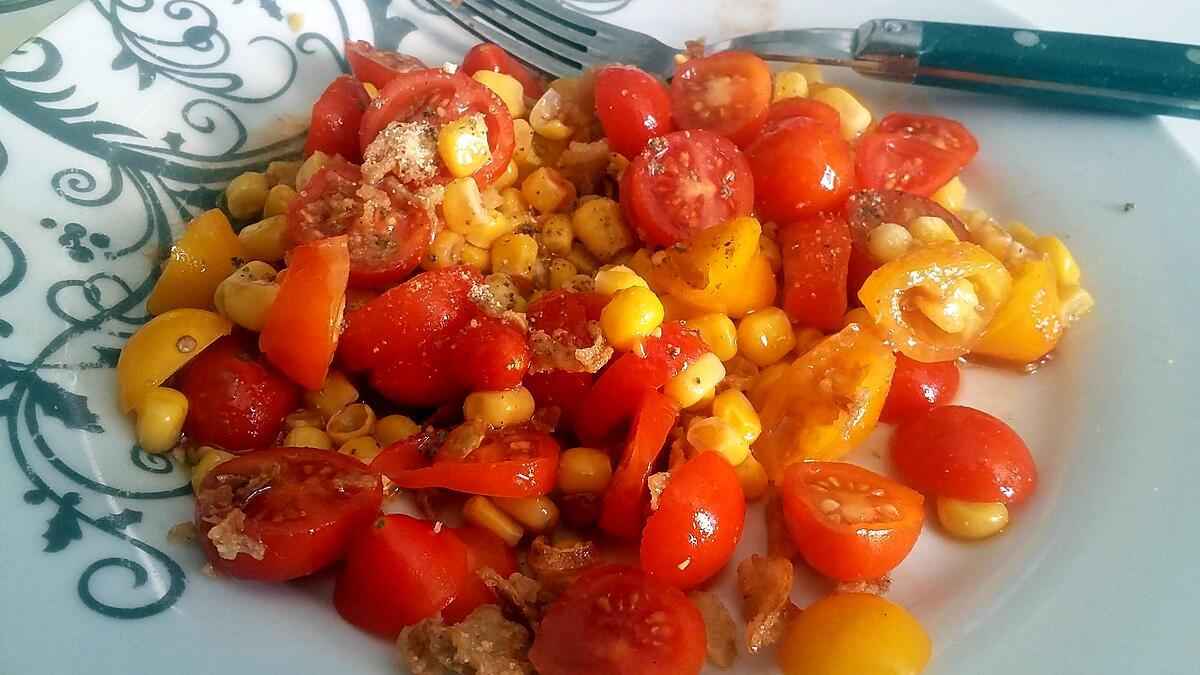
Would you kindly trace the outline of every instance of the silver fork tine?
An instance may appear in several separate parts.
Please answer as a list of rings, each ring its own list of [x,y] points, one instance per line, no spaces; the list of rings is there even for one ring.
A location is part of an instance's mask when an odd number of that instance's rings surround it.
[[[506,4],[518,4],[567,29],[594,34],[591,38],[578,40],[597,59],[593,63],[613,61],[611,48],[620,44],[624,56],[629,61],[661,76],[669,76],[675,69],[674,56],[680,50],[665,44],[651,36],[592,18],[580,12],[568,8],[552,0],[504,0]]]
[[[534,47],[521,36],[513,33],[506,27],[488,25],[472,12],[450,4],[450,0],[434,0],[428,4],[449,18],[466,30],[482,40],[496,44],[517,58],[545,72],[560,76],[573,76],[581,74],[583,70],[582,64],[558,54],[552,54]]]
[[[526,26],[533,28],[536,34],[531,36],[526,35],[526,40],[538,47],[556,53],[562,50],[568,50],[568,59],[584,52],[586,48],[558,33],[545,30],[508,10],[492,0],[458,0],[459,5],[473,11],[489,23],[506,29],[514,34]]]
[[[497,6],[514,18],[556,39],[568,41],[577,49],[587,52],[588,56],[607,56],[609,52],[605,49],[607,40],[601,42],[593,30],[582,30],[572,25],[546,17],[543,13],[518,0],[483,0]],[[595,57],[592,61],[599,61]]]
[[[646,35],[621,28],[612,24],[596,20],[582,13],[570,9],[551,0],[517,0],[520,4],[524,5],[561,25],[575,30],[588,32],[606,39],[625,39],[644,40]]]

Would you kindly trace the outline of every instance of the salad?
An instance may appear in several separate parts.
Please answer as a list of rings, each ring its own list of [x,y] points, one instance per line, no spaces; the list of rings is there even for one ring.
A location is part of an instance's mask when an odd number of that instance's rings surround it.
[[[778,643],[778,666],[786,673],[920,672],[930,658],[931,640],[915,618],[883,596],[924,528],[969,541],[996,536],[1020,518],[1020,503],[1036,494],[1037,472],[1029,449],[1012,427],[983,411],[953,404],[963,362],[1033,369],[1052,355],[1065,329],[1093,305],[1063,241],[965,207],[960,172],[980,150],[971,131],[951,119],[895,111],[877,119],[848,89],[826,83],[814,65],[773,72],[758,56],[739,52],[682,55],[669,84],[626,64],[546,82],[494,45],[476,45],[460,64],[430,68],[413,57],[348,42],[350,71],[331,82],[314,105],[303,157],[240,175],[228,185],[222,206],[194,219],[175,244],[147,304],[153,318],[131,337],[117,364],[119,407],[134,416],[138,444],[149,453],[173,453],[191,467],[196,519],[176,532],[202,544],[213,576],[277,583],[331,569],[334,608],[351,625],[396,642],[402,661],[413,673],[697,673],[710,661],[724,668]],[[881,423],[895,426],[888,448],[894,479],[842,460]],[[790,601],[795,565],[806,565],[830,581],[828,596],[801,610]],[[747,516],[766,517],[768,536],[757,554],[733,560]],[[731,608],[709,589],[713,576],[734,566],[742,603]]]

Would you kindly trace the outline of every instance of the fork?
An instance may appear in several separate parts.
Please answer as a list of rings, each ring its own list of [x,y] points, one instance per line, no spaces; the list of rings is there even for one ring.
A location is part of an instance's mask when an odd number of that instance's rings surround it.
[[[1200,47],[1175,43],[1027,29],[878,18],[853,29],[825,28],[770,31],[743,36],[710,45],[707,51],[741,50],[755,53],[768,60],[847,66],[871,78],[1024,97],[1051,103],[1103,109],[1117,112],[1161,114],[1200,119]],[[499,46],[526,63],[554,76],[577,76],[589,67],[616,62],[631,63],[662,77],[671,77],[677,66],[676,55],[683,52],[648,35],[602,22],[548,0],[430,0],[429,4],[476,37]]]

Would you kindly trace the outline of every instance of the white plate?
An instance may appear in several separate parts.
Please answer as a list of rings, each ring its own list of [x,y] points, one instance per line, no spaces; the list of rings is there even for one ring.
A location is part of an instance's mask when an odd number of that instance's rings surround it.
[[[414,53],[434,63],[459,56],[472,40],[410,2],[240,2],[97,0],[74,10],[4,63],[0,75],[0,365],[0,532],[0,667],[5,673],[150,672],[394,672],[391,646],[348,627],[331,610],[326,578],[276,586],[213,580],[199,573],[204,560],[197,547],[166,542],[166,529],[191,515],[184,472],[135,450],[128,421],[115,410],[111,365],[126,336],[142,321],[154,264],[186,219],[211,204],[222,184],[245,168],[295,150],[311,101],[339,69],[336,45],[349,36]],[[1066,238],[1082,265],[1098,309],[1064,339],[1058,358],[1031,378],[970,367],[960,399],[1009,420],[1033,447],[1043,479],[1036,499],[1015,511],[1012,531],[993,541],[969,546],[946,541],[931,528],[896,574],[890,598],[910,608],[933,635],[937,672],[1189,672],[1200,663],[1200,598],[1192,581],[1200,512],[1200,456],[1190,445],[1196,436],[1197,320],[1190,302],[1198,295],[1196,217],[1200,210],[1200,174],[1156,121],[1036,107],[995,98],[873,83],[830,72],[859,90],[874,112],[904,108],[962,119],[979,136],[982,152],[964,176],[974,204]],[[786,3],[772,0],[679,3],[673,12],[653,0],[575,0],[574,6],[676,42],[703,34],[713,41],[745,31],[804,25],[850,25],[881,16],[1004,23],[1014,21],[987,6],[943,7],[933,2]],[[802,571],[795,598],[805,604],[828,587]],[[884,431],[854,456],[878,466]],[[753,519],[740,553],[761,548],[761,524]],[[742,658],[739,671],[772,671],[773,660]],[[283,17],[299,10],[306,18],[298,33]]]

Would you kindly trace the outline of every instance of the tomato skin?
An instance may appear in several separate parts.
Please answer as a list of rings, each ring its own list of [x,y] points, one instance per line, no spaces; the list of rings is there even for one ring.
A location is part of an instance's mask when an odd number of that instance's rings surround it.
[[[425,68],[424,63],[417,58],[392,51],[375,49],[369,42],[360,40],[353,42],[345,42],[344,49],[348,63],[355,77],[360,81],[370,83],[378,89],[382,88],[392,79],[401,73]]]
[[[645,388],[639,398],[623,453],[609,487],[604,495],[602,508],[598,524],[601,529],[613,535],[629,539],[636,538],[641,531],[645,507],[648,501],[647,480],[667,440],[679,413],[679,406],[674,400],[652,389]]]
[[[793,542],[808,564],[826,577],[841,581],[860,581],[878,579],[898,565],[910,552],[920,533],[924,521],[923,498],[919,493],[864,468],[842,462],[801,462],[787,467],[781,482],[784,514]],[[843,519],[833,522],[823,510],[825,502],[832,500],[838,503],[833,513]],[[868,513],[875,520],[848,520]],[[880,509],[894,509],[897,515],[891,516]],[[883,496],[872,495],[871,491],[883,491]]]
[[[934,407],[949,403],[957,394],[960,376],[958,364],[954,361],[923,363],[909,358],[901,354],[896,354],[896,367],[889,392],[879,419],[886,423],[899,423],[913,418]]]
[[[341,559],[356,536],[377,514],[382,500],[381,481],[350,456],[304,448],[273,448],[246,453],[217,466],[206,476],[196,496],[196,521],[198,536],[213,567],[223,574],[244,579],[282,581],[308,575]],[[246,515],[240,529],[245,536],[262,544],[262,558],[257,560],[248,552],[238,552],[231,560],[221,556],[208,534],[235,508]]]
[[[523,383],[532,395],[538,408],[557,407],[560,411],[561,426],[573,430],[575,414],[593,384],[593,377],[590,373],[559,370],[552,370],[545,372],[527,374]]]
[[[273,367],[265,363],[254,345],[252,336],[240,332],[219,339],[207,347],[182,369],[178,376],[178,389],[188,398],[189,410],[185,423],[185,433],[198,443],[218,446],[232,452],[247,451],[272,445],[282,429],[284,417],[297,408],[300,393],[289,379]]]
[[[972,502],[997,502],[1015,504],[1027,499],[1037,488],[1036,466],[1027,446],[1017,433],[1002,421],[984,412],[964,406],[949,405],[935,408],[901,425],[892,436],[889,446],[892,460],[906,481],[924,493]]]
[[[547,609],[529,652],[530,661],[541,675],[608,675],[612,673],[650,672],[683,675],[700,673],[706,659],[707,640],[700,611],[681,591],[631,566],[611,564],[588,570]]]
[[[903,608],[874,594],[858,593],[834,593],[814,603],[798,614],[789,627],[779,650],[779,665],[784,675],[859,675],[869,673],[896,675],[917,675],[923,671],[931,656],[931,641],[925,629]]]
[[[841,135],[841,125],[840,114],[831,106],[822,102],[807,98],[799,97],[792,97],[773,103],[768,110],[767,120],[768,124],[782,120],[797,117],[810,119],[833,135]]]
[[[837,214],[824,214],[785,225],[779,231],[778,240],[783,259],[784,290],[781,305],[793,322],[832,332],[841,327],[848,303],[846,289],[851,249],[851,238],[849,224]]]
[[[398,513],[380,517],[363,529],[350,547],[344,564],[335,582],[333,600],[338,613],[351,624],[385,638],[394,639],[402,629],[435,614],[451,603],[464,586],[469,571],[467,548],[451,528]]]
[[[755,207],[760,219],[788,222],[815,215],[820,212],[840,207],[855,187],[854,165],[848,144],[838,135],[831,132],[819,122],[806,117],[791,117],[768,124],[745,151],[754,181]]]
[[[316,150],[332,155],[339,155],[352,162],[361,161],[361,153],[358,144],[358,129],[363,113],[370,99],[362,85],[353,76],[343,75],[334,79],[313,105],[310,124],[303,154],[306,158]]]
[[[928,197],[959,173],[961,166],[953,153],[916,138],[896,133],[873,131],[860,139],[856,149],[855,174],[861,187],[878,190],[898,189],[923,197]]]
[[[626,157],[634,157],[641,152],[650,138],[666,134],[673,129],[671,118],[671,102],[666,89],[657,79],[635,66],[618,65],[605,68],[597,74],[594,93],[597,113],[611,148]]]
[[[524,65],[501,48],[495,45],[487,43],[481,43],[472,47],[465,55],[462,61],[461,70],[470,76],[481,70],[489,70],[506,74],[515,78],[522,85],[524,96],[535,99],[540,97],[544,92],[544,86]]]
[[[960,168],[964,166],[977,154],[979,147],[976,138],[960,123],[951,119],[929,115],[897,112],[891,112],[877,126],[877,131],[899,134],[924,141],[949,152],[954,156]]]
[[[639,551],[641,567],[654,576],[684,591],[698,586],[718,572],[731,557],[740,539],[745,518],[745,498],[739,478],[727,460],[717,452],[703,452],[673,471],[659,500],[659,507],[649,517],[643,532]]]
[[[454,624],[459,622],[479,606],[486,604],[497,604],[499,599],[477,574],[484,568],[490,568],[506,579],[520,569],[512,549],[494,533],[478,527],[460,527],[452,530],[466,547],[467,557],[467,575],[463,585],[453,601],[442,610],[442,616],[446,624]]]
[[[440,449],[431,464],[404,471],[388,471],[387,476],[401,488],[440,488],[484,496],[517,498],[539,496],[549,493],[557,483],[560,446],[549,434],[528,426],[516,426],[498,430],[489,436],[482,445],[463,458]],[[410,461],[412,454],[409,448],[398,443],[404,462]],[[387,467],[392,460],[382,460],[379,467]],[[380,456],[391,452],[393,448],[387,448]]]
[[[468,323],[451,345],[450,357],[454,375],[463,386],[472,391],[489,391],[507,389],[520,384],[529,366],[532,354],[524,334],[504,321],[489,317],[483,317]]]
[[[771,96],[771,75],[769,67],[761,58],[748,52],[724,51],[701,57],[689,59],[678,67],[672,79],[670,91],[672,117],[680,129],[702,129],[719,133],[740,146],[749,143],[764,125]],[[721,100],[717,105],[712,103],[713,99]]]
[[[561,338],[564,343],[569,336],[571,345],[578,349],[590,347],[596,339],[588,329],[588,322],[598,322],[602,309],[608,303],[609,297],[602,294],[587,292],[575,292],[564,289],[553,289],[542,294],[528,306],[526,314],[531,330],[539,330],[554,338]]]

